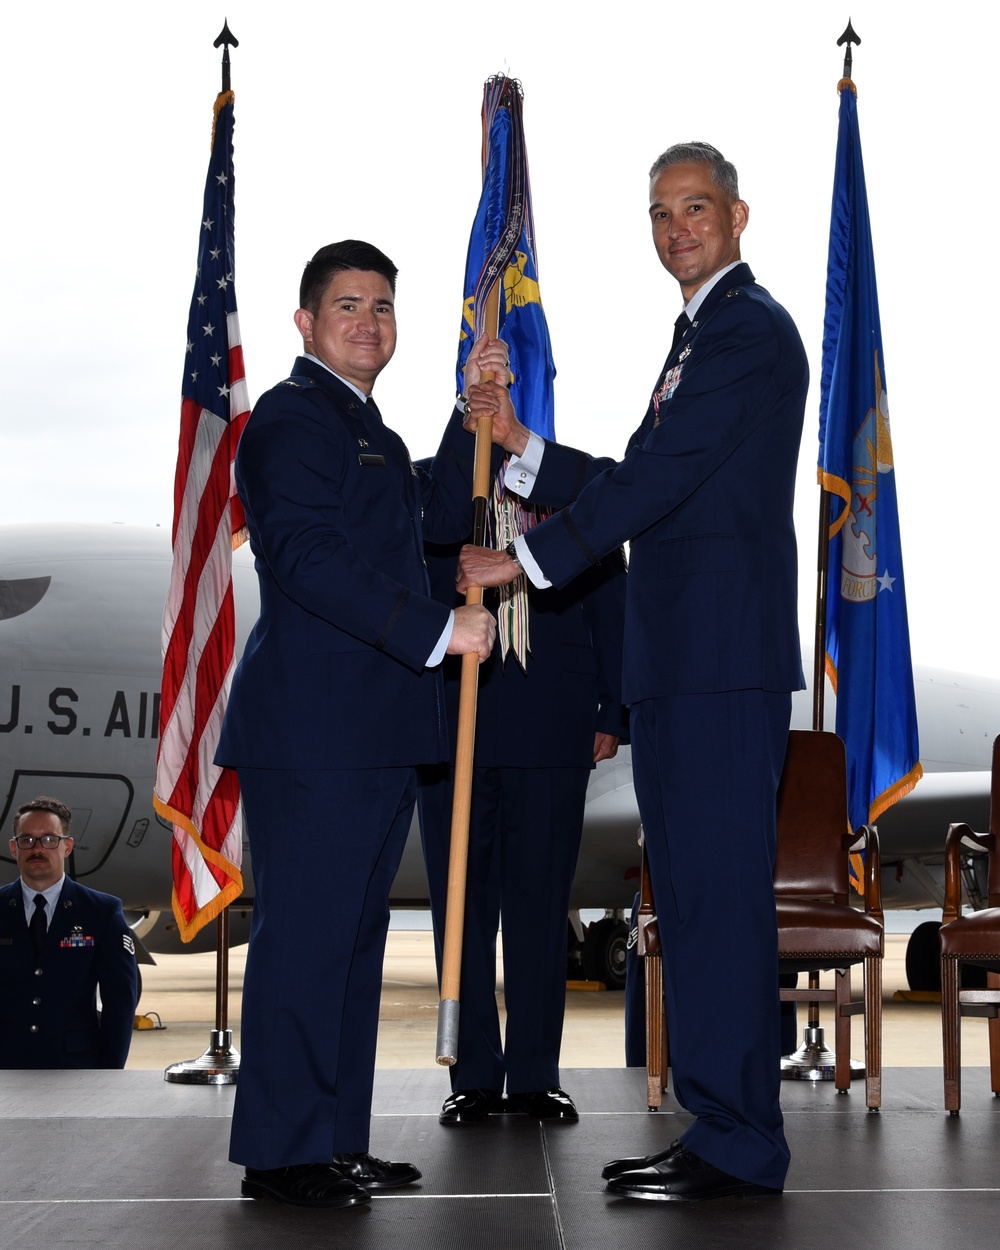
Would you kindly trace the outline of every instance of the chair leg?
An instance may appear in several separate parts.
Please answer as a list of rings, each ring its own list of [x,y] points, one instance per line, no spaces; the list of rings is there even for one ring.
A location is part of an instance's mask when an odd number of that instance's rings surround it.
[[[961,1060],[960,1047],[959,966],[957,958],[941,957],[941,975],[944,1093],[946,1110],[957,1114],[960,1107],[960,1068]]]
[[[988,1018],[988,1031],[991,1081],[991,1088],[995,1096],[1000,1097],[1000,1015]],[[1000,990],[1000,973],[987,972],[987,988],[994,991]]]
[[[661,1107],[666,1068],[662,1067],[664,1049],[664,1010],[662,968],[662,956],[658,953],[647,953],[644,957],[646,1024],[647,1105],[651,1111]]]
[[[881,1052],[882,1030],[882,957],[869,956],[864,960],[866,1104],[869,1110],[879,1110],[881,1103]]]
[[[851,1036],[851,1018],[846,1010],[851,1000],[851,982],[850,967],[837,969],[834,974],[836,995],[834,1006],[835,1064],[835,1087],[839,1092],[846,1093],[850,1092],[851,1076],[850,1064]]]

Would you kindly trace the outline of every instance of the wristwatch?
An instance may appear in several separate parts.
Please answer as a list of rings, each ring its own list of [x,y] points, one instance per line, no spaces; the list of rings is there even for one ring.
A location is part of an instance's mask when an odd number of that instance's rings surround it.
[[[516,550],[515,542],[511,541],[505,548],[505,553],[509,559],[513,561],[523,573],[524,569]]]

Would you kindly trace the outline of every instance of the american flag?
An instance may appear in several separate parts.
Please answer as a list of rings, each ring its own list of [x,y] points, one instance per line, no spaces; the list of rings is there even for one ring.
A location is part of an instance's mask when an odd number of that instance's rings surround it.
[[[173,568],[163,616],[162,640],[164,657],[159,748],[153,806],[173,827],[173,909],[183,940],[187,941],[242,893],[242,847],[237,776],[213,763],[233,672],[235,629],[231,551],[245,539],[245,519],[233,485],[232,466],[237,444],[249,414],[234,283],[234,239],[233,92],[225,91],[217,97],[198,254],[198,266],[188,323],[178,458],[174,485]]]

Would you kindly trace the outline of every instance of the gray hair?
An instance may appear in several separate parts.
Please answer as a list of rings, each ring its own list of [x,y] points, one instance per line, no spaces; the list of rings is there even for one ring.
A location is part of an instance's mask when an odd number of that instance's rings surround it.
[[[738,178],[736,169],[715,147],[707,143],[695,141],[673,145],[666,150],[654,161],[649,174],[651,180],[658,176],[661,171],[675,164],[686,163],[699,163],[708,165],[712,179],[717,188],[727,196],[730,202],[739,200]]]

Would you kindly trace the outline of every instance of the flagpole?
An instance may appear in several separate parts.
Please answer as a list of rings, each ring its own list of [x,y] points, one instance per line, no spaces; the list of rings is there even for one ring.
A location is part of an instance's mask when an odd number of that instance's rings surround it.
[[[208,1048],[196,1059],[178,1062],[167,1067],[164,1072],[164,1080],[170,1083],[209,1084],[214,1085],[236,1083],[241,1060],[239,1052],[233,1045],[233,1036],[228,1017],[230,930],[229,904],[217,915],[215,1028],[210,1032]],[[217,48],[222,45],[221,94],[231,92],[229,45],[240,46],[228,27],[228,22],[224,19],[224,27],[212,45]]]
[[[825,661],[830,537],[829,532],[831,510],[830,493],[821,485],[820,492],[817,573],[816,615],[814,635],[813,698],[813,731],[822,731],[824,727],[826,666]],[[853,64],[852,43],[860,44],[861,40],[854,31],[849,18],[847,27],[837,42],[837,47],[846,44],[841,85],[845,80],[850,84]]]
[[[228,1004],[229,910],[228,906],[222,910],[217,918],[216,985],[216,1027],[211,1031],[207,1049],[196,1059],[180,1061],[167,1067],[164,1072],[164,1080],[170,1083],[219,1085],[237,1083],[241,1056],[232,1043],[233,1034],[228,1025]]]
[[[213,43],[213,47],[223,46],[222,69],[222,80],[221,91],[227,94],[231,89],[229,46],[239,47],[239,42],[232,34],[228,27],[228,22],[224,18],[224,26],[219,35]]]
[[[475,652],[462,656],[459,708],[456,743],[445,928],[436,1050],[436,1061],[443,1066],[452,1066],[457,1058],[462,956],[477,696],[479,659]],[[492,445],[492,416],[479,417],[476,433],[472,496],[474,508],[472,544],[486,546]],[[498,335],[499,301],[504,273],[500,269],[486,297],[484,325],[491,340]],[[471,585],[466,592],[466,605],[482,605],[483,589]],[[491,381],[494,375],[492,371],[483,371],[482,380]]]
[[[821,483],[818,534],[816,614],[814,631],[813,700],[813,730],[820,732],[824,730],[826,666],[826,627],[829,590],[829,565],[831,494]],[[820,1006],[818,1000],[810,1000],[803,1042],[797,1051],[781,1060],[781,1078],[819,1081],[835,1079],[835,1054],[825,1045],[825,1030],[820,1024]],[[837,42],[838,46],[846,43],[842,78],[838,88],[843,89],[845,81],[851,85],[852,43],[861,43],[849,20],[847,27]],[[852,1080],[865,1072],[864,1063],[851,1059],[850,1066]],[[808,986],[809,990],[819,990],[819,972],[810,971]]]
[[[458,386],[463,387],[462,373],[472,346],[484,332],[491,340],[499,337],[501,324],[511,352],[511,385],[518,388],[525,407],[521,418],[533,429],[531,413],[543,418],[544,432],[551,437],[551,349],[537,288],[530,192],[522,124],[520,83],[499,73],[484,84],[482,147],[483,188],[470,239],[464,290],[466,298],[458,361]],[[456,1062],[475,725],[479,666],[475,656],[465,656],[462,663],[459,716],[457,729],[451,835],[436,1056],[439,1063],[448,1067]],[[472,542],[486,547],[492,482],[492,421],[480,419],[477,428],[473,489],[474,515]],[[503,304],[507,281],[523,282],[523,301]],[[520,314],[534,328],[530,343],[522,342]],[[466,604],[481,605],[482,588],[469,588]],[[520,344],[520,367],[515,367],[515,342]],[[493,371],[485,371],[483,380],[492,380]]]
[[[817,566],[816,613],[814,634],[813,699],[813,731],[824,730],[825,704],[825,688],[826,614],[828,591],[829,555],[830,493],[821,485],[820,491]]]

